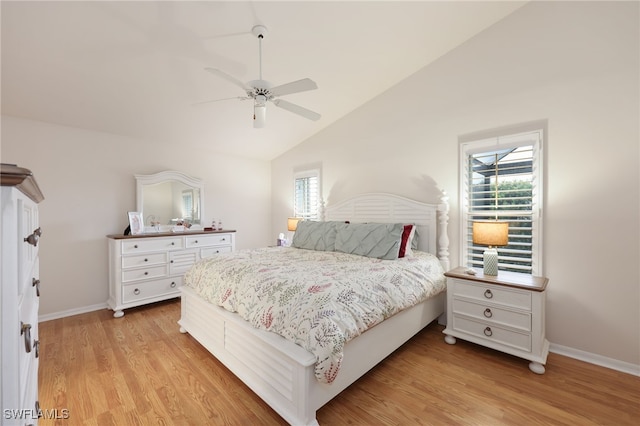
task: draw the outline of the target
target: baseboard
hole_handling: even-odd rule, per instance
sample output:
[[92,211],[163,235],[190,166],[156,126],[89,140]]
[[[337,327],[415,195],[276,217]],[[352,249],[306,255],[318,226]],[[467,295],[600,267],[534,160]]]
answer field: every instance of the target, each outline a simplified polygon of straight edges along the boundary
[[95,311],[108,308],[108,306],[105,302],[100,304],[92,305],[79,308],[71,309],[63,311],[56,312],[48,314],[40,315],[38,319],[39,322],[43,322],[66,317]]
[[640,365],[625,362],[595,354],[580,350],[552,343],[551,342],[549,350],[554,353],[572,358],[596,365],[608,368],[625,373],[640,376]]

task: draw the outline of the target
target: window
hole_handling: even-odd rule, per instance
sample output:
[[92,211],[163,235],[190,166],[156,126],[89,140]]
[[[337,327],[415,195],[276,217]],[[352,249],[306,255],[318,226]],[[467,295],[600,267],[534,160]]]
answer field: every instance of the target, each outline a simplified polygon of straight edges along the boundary
[[307,171],[296,173],[294,177],[294,216],[308,220],[320,220],[319,206],[320,198],[320,171],[316,169]]
[[509,222],[509,241],[507,246],[497,248],[499,256],[499,269],[528,274],[542,275],[541,255],[542,219],[542,163],[543,130],[535,130],[521,133],[511,134],[478,140],[463,141],[460,145],[461,173],[461,205],[462,211],[461,230],[463,265],[482,269],[484,246],[474,246],[472,240],[472,222],[478,220],[497,220]]

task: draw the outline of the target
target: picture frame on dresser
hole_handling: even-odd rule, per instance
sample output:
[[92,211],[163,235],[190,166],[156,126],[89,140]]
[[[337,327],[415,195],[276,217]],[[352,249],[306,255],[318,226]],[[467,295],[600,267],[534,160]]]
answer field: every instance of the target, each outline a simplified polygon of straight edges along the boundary
[[131,235],[140,235],[144,233],[144,225],[142,216],[142,212],[128,212],[129,223],[130,231]]

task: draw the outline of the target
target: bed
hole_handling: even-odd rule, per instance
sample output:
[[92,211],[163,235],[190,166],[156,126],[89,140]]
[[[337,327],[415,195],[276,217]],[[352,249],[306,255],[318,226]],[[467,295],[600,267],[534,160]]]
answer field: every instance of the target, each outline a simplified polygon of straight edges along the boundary
[[[313,352],[315,348],[303,349],[303,344],[254,326],[239,314],[207,301],[210,297],[194,284],[190,284],[189,279],[204,273],[201,265],[195,265],[199,270],[190,271],[185,278],[185,284],[181,289],[181,305],[180,332],[189,333],[291,425],[317,425],[316,411],[427,325],[443,315],[445,307],[445,292],[440,290],[411,306],[395,312],[383,321],[372,321],[375,325],[343,343],[337,358],[327,360]],[[361,195],[323,209],[323,220],[327,222],[414,224],[418,244],[412,259],[427,253],[437,256],[441,272],[449,269],[447,228],[448,222],[448,197],[443,193],[439,204],[426,204],[390,194],[369,194]],[[270,252],[275,256],[287,256],[287,249],[294,252],[302,263],[307,255],[319,256],[326,260],[330,254],[324,252],[315,254],[308,250],[293,248],[266,248],[243,252],[242,256],[258,256]],[[339,254],[340,261],[347,262],[352,254]],[[270,325],[270,318],[265,319],[264,315],[255,321]],[[398,263],[407,260],[408,256],[391,262]],[[312,289],[324,290],[321,283]],[[377,259],[365,259],[361,262],[375,262]],[[244,307],[236,310],[246,316]],[[212,295],[219,300],[225,299],[217,295]],[[357,260],[351,264],[356,269]],[[339,359],[337,369],[334,360]],[[263,272],[270,266],[264,265]],[[223,272],[221,280],[227,277]]]

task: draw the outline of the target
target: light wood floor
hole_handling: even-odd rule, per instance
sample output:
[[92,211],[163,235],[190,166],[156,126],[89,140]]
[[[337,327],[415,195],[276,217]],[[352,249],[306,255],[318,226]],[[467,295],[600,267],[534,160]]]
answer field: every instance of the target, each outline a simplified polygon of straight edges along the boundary
[[[42,408],[61,417],[67,409],[69,419],[40,419],[40,425],[258,425],[280,425],[286,423],[190,336],[180,334],[176,323],[180,314],[179,299],[128,310],[123,318],[113,319],[111,311],[106,310],[40,323],[40,402]],[[473,425],[613,425],[640,424],[640,378],[553,354],[549,355],[546,375],[535,375],[528,370],[526,361],[461,341],[454,345],[445,344],[440,325],[431,324],[388,358],[318,411],[317,418],[321,425],[437,425],[450,424]]]

